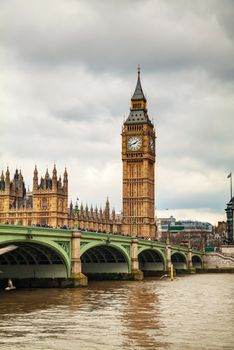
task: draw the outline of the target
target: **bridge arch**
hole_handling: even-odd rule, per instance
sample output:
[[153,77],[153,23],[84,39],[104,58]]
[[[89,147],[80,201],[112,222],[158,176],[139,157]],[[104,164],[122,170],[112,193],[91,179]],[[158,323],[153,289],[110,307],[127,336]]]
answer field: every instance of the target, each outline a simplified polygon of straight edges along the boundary
[[198,255],[193,255],[192,258],[192,264],[194,268],[198,269],[202,269],[203,267],[203,262],[200,256]]
[[145,247],[141,249],[140,249],[138,253],[139,267],[139,269],[145,273],[145,274],[149,274],[154,275],[152,274],[157,274],[157,272],[161,272],[166,270],[166,262],[165,257],[163,253],[160,249]]
[[97,278],[104,277],[108,277],[108,275],[119,274],[129,274],[131,271],[131,262],[130,257],[124,247],[120,245],[110,243],[106,244],[103,242],[97,243],[87,243],[85,246],[81,248],[81,268],[83,273],[91,277],[95,274]]
[[188,268],[188,264],[187,257],[183,252],[173,252],[171,256],[171,261],[173,265],[176,270],[186,270]]
[[54,242],[48,242],[39,240],[35,238],[33,240],[23,239],[12,239],[0,242],[0,248],[4,247],[13,243],[17,248],[0,256],[0,269],[2,272],[0,275],[0,279],[12,278],[17,279],[55,278],[68,278],[70,275],[70,263],[69,258],[60,245]]

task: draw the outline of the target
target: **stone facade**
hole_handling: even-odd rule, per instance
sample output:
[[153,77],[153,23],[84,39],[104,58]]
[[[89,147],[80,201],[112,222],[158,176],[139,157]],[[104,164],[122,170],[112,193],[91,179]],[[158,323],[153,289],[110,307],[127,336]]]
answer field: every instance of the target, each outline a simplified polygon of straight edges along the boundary
[[77,203],[74,209],[72,203],[70,204],[69,213],[69,227],[73,228],[76,227],[80,230],[95,232],[102,232],[107,233],[122,234],[122,223],[121,216],[116,214],[114,208],[111,212],[108,197],[106,203],[104,210],[96,208],[94,210],[92,206],[89,209],[86,204],[85,209],[82,203],[78,209]]
[[35,168],[33,178],[33,192],[26,191],[25,185],[21,171],[16,170],[13,178],[11,181],[9,169],[8,168],[4,176],[3,171],[2,173],[0,183],[0,223],[46,226],[59,227],[66,226],[68,223],[68,177],[66,169],[65,170],[62,181],[61,176],[57,179],[57,171],[55,165],[51,178],[47,169],[45,176],[38,181],[38,172],[36,166]]
[[136,88],[131,100],[130,114],[123,126],[122,133],[123,190],[123,214],[117,216],[114,210],[110,211],[108,198],[104,210],[91,207],[75,206],[71,203],[68,209],[68,176],[66,168],[62,178],[57,176],[56,166],[54,166],[51,178],[47,169],[44,177],[38,178],[38,171],[35,166],[33,177],[33,188],[32,192],[26,190],[22,174],[17,169],[11,181],[9,169],[1,175],[0,184],[0,223],[18,224],[51,227],[77,228],[81,230],[116,233],[142,237],[155,237],[156,233],[154,188],[155,184],[155,174],[154,170],[155,160],[155,130],[147,112],[147,102],[142,90],[140,79],[140,71],[138,71],[138,78]]
[[222,254],[223,255],[230,257],[233,257],[234,259],[234,245],[223,245],[220,247]]
[[207,269],[221,269],[219,270],[226,269],[234,269],[234,258],[232,257],[228,257],[221,254],[215,253],[207,253],[204,257],[204,268]]
[[58,179],[55,165],[52,174],[51,178],[47,169],[45,176],[38,179],[38,171],[35,166],[33,177],[33,192],[26,191],[24,180],[21,171],[16,170],[13,179],[10,181],[10,173],[8,168],[5,174],[2,173],[0,183],[0,223],[17,224],[32,226],[55,227],[72,228],[76,227],[81,230],[101,232],[121,233],[121,218],[116,214],[114,208],[110,213],[110,207],[108,199],[104,210],[91,207],[92,208],[85,207],[81,204],[80,208],[76,205],[74,209],[72,203],[68,206],[68,176],[66,168],[62,180],[61,175]]
[[136,88],[131,100],[131,104],[130,113],[127,119],[124,123],[122,133],[122,152],[123,174],[123,231],[132,236],[136,236],[155,237],[156,233],[155,214],[155,172],[154,168],[155,162],[155,130],[147,112],[147,102],[142,89],[140,79],[140,70],[138,70],[138,78]]

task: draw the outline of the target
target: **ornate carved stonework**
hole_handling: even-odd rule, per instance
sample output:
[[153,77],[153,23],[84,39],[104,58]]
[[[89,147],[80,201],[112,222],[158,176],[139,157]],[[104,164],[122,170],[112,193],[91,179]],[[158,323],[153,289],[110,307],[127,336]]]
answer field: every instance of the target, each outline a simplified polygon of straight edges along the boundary
[[69,258],[70,256],[70,242],[62,241],[55,241],[55,243],[59,244],[66,253],[68,256]]
[[141,86],[140,75],[140,70],[138,70],[138,78],[136,88],[131,100],[131,106],[129,115],[123,126],[122,137],[122,152],[123,174],[123,218],[122,231],[132,236],[149,236],[154,237],[156,233],[155,218],[154,212],[155,210],[155,197],[154,193],[155,179],[154,167],[155,161],[155,130],[147,112],[147,102]]

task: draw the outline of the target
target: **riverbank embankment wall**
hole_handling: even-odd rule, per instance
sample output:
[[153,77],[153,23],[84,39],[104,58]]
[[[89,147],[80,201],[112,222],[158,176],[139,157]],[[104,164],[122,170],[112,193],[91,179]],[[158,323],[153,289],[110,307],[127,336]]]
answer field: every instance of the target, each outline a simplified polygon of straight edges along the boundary
[[229,269],[231,271],[229,272],[234,272],[234,257],[223,255],[224,254],[215,253],[211,252],[213,253],[207,253],[204,257],[204,270],[216,270],[222,272],[228,272]]

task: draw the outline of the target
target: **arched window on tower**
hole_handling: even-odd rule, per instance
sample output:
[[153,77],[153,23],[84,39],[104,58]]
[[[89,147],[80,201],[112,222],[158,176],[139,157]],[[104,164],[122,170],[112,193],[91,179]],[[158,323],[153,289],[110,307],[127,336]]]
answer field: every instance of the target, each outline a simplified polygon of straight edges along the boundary
[[47,198],[42,198],[41,203],[41,208],[43,209],[47,209],[48,207],[48,203]]

